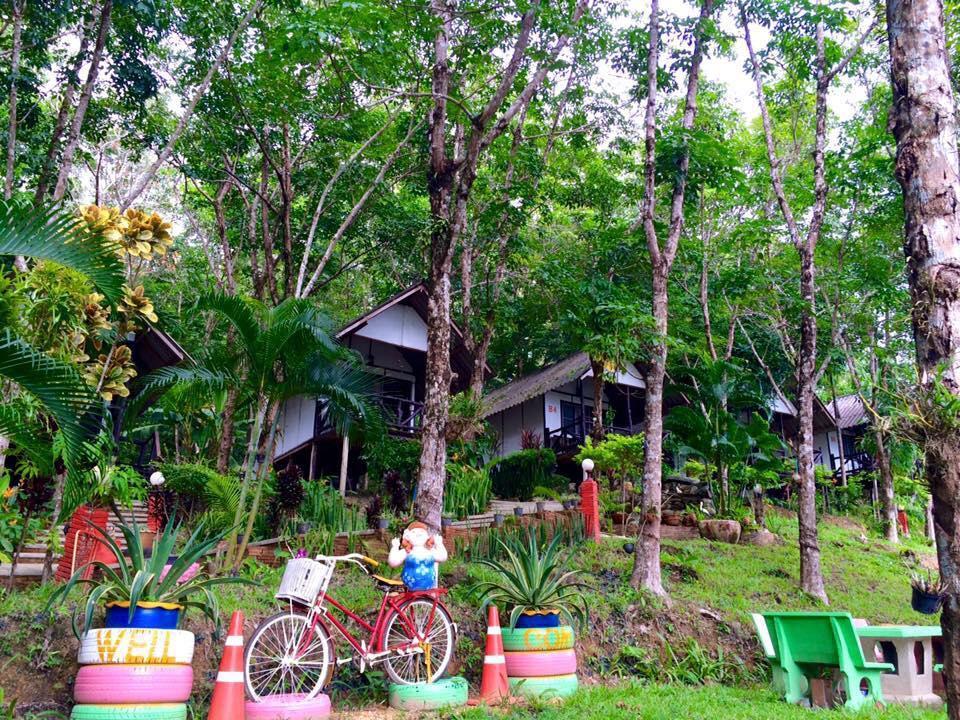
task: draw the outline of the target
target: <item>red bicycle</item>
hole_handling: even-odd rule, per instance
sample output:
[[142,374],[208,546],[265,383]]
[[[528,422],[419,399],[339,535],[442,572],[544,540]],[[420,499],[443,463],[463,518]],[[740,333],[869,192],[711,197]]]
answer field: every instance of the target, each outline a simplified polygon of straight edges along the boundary
[[[255,701],[267,695],[298,694],[314,697],[330,682],[335,666],[357,660],[361,673],[368,667],[382,663],[391,681],[400,684],[434,681],[443,675],[451,661],[455,643],[456,627],[441,599],[446,590],[408,591],[402,582],[377,575],[372,572],[380,563],[354,552],[343,556],[318,556],[314,559],[298,558],[288,563],[276,597],[290,604],[287,610],[265,619],[254,631],[245,654],[245,681],[248,693]],[[378,612],[371,623],[327,594],[327,587],[339,562],[351,562],[375,579],[383,593]],[[352,650],[346,658],[336,658],[331,626]],[[358,637],[348,629],[347,622],[355,624],[366,637]]]

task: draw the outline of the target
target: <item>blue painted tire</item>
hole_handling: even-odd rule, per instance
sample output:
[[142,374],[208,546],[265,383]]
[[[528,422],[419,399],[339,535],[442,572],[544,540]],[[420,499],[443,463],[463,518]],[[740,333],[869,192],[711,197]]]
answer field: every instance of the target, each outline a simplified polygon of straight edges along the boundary
[[524,697],[543,699],[564,698],[574,694],[578,688],[577,674],[520,678],[510,677],[509,682],[511,694]]
[[105,705],[94,704],[82,705],[75,705],[71,713],[71,720],[186,720],[187,712],[185,704],[145,704]]
[[559,612],[555,611],[538,611],[536,612],[525,612],[518,617],[515,628],[546,628],[557,627],[561,626]]
[[113,602],[106,605],[104,628],[110,629],[127,628],[174,630],[178,628],[182,606],[163,603],[138,603],[131,621],[129,614],[129,602]]
[[468,698],[468,684],[464,678],[460,677],[442,678],[434,683],[419,683],[408,685],[390,684],[389,689],[389,703],[391,708],[407,711],[432,710],[448,707],[456,707],[465,705]]

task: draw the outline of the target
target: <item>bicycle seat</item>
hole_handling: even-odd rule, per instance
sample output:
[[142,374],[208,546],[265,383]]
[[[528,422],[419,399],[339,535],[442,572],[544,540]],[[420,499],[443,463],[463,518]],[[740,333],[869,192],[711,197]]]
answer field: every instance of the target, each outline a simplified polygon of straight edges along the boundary
[[404,588],[405,586],[402,580],[389,578],[375,574],[370,575],[375,581],[392,589],[396,589],[398,590]]

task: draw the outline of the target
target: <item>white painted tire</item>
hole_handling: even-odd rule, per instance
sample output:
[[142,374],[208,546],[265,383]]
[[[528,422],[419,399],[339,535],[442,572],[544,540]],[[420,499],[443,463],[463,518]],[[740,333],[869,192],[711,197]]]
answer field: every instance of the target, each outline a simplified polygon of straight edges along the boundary
[[323,693],[310,699],[304,694],[279,695],[266,696],[259,701],[247,701],[245,705],[246,720],[321,720],[329,716],[331,708],[329,697]]
[[141,704],[184,703],[189,700],[192,691],[193,670],[191,665],[114,665],[87,665],[80,668],[74,686],[74,700],[80,704]]
[[577,667],[576,652],[572,649],[566,650],[519,652],[505,652],[506,671],[509,677],[533,677],[570,675],[576,673]]
[[116,664],[191,664],[194,652],[194,636],[191,632],[179,630],[144,629],[130,628],[116,628],[112,629],[93,629],[84,634],[80,642],[80,649],[78,655],[78,664],[83,665]]

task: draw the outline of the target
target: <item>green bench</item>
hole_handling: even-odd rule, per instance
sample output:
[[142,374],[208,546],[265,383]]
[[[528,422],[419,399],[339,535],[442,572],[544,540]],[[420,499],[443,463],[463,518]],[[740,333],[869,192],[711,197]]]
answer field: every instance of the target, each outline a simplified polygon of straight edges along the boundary
[[774,683],[787,702],[800,703],[806,696],[808,687],[807,676],[817,674],[824,668],[837,668],[841,673],[846,707],[854,709],[870,704],[883,703],[880,675],[894,669],[890,663],[868,662],[865,658],[850,614],[839,612],[775,612],[758,614],[753,617],[764,651],[774,670]]

